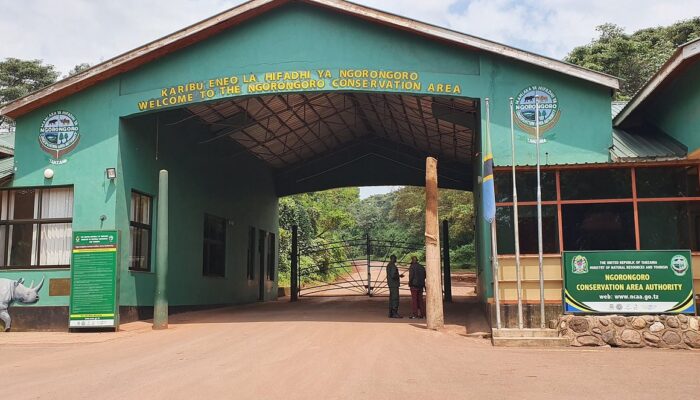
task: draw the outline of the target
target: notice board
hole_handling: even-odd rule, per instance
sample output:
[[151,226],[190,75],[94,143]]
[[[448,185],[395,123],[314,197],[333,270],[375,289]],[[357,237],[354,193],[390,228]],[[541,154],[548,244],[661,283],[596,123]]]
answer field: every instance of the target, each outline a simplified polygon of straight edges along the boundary
[[71,271],[71,285],[69,323],[69,328],[85,328],[118,327],[118,320],[117,297],[118,231],[80,231],[73,233],[73,239]]
[[568,251],[563,253],[564,299],[564,308],[566,313],[608,313],[631,314],[678,313],[695,314],[695,305],[692,272],[692,258],[689,250],[642,250],[638,251]]

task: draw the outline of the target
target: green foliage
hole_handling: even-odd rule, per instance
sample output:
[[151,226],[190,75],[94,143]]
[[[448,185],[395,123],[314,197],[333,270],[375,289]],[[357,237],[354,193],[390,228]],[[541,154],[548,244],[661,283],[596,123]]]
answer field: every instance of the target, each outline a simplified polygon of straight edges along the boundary
[[[343,188],[317,192],[300,194],[280,199],[279,206],[280,240],[280,255],[279,268],[280,284],[288,283],[291,269],[291,261],[289,257],[291,250],[291,231],[293,225],[298,225],[299,247],[322,247],[328,243],[337,241],[355,230],[356,224],[354,213],[358,207],[359,201],[359,188]],[[332,280],[345,270],[332,265],[330,261],[348,258],[343,249],[337,249],[327,253],[322,252],[300,257],[300,270],[311,268],[318,268],[318,272],[306,277],[305,281],[318,280]]]
[[78,74],[90,68],[90,64],[86,63],[80,63],[73,67],[68,73],[66,77],[70,77],[74,75]]
[[14,100],[55,82],[59,75],[53,65],[46,65],[40,60],[22,60],[14,58],[8,58],[0,63],[0,104]]
[[601,72],[616,76],[622,79],[620,91],[617,95],[618,99],[625,100],[633,96],[656,71],[669,59],[676,47],[700,37],[700,18],[693,18],[665,27],[658,27],[643,29],[629,35],[624,33],[623,27],[612,24],[606,24],[598,26],[599,37],[589,44],[574,48],[565,59],[568,62]]
[[[342,240],[364,238],[368,233],[372,239],[414,243],[418,245],[418,251],[391,249],[401,261],[408,261],[413,254],[423,261],[425,256],[424,248],[425,196],[423,187],[402,187],[396,191],[360,200],[358,188],[345,188],[291,196],[280,199],[279,206],[280,230],[280,285],[288,284],[291,265],[289,255],[291,251],[291,227],[295,224],[299,226],[299,247],[322,247],[326,244]],[[441,220],[448,220],[450,227],[450,247],[452,263],[455,267],[475,265],[474,243],[474,207],[472,193],[453,190],[439,190],[439,216]],[[364,256],[364,252],[357,248],[358,254],[349,254],[353,249],[336,248],[328,252],[322,252],[300,257],[300,271],[313,267],[314,271],[305,281],[333,280],[351,265],[333,265],[332,261]],[[387,248],[375,248],[373,257],[388,258]]]
[[[53,65],[46,65],[40,60],[22,60],[14,58],[8,58],[0,62],[0,105],[4,104],[24,96],[32,92],[40,89],[56,81],[58,74]],[[7,124],[12,131],[13,123],[0,115],[0,127]]]

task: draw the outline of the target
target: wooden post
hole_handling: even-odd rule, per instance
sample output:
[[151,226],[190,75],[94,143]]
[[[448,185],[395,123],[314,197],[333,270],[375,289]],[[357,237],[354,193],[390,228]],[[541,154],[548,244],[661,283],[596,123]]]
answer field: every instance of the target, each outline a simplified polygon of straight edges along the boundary
[[294,302],[298,300],[298,293],[299,289],[298,280],[298,262],[299,258],[298,249],[298,226],[293,224],[292,229],[291,253],[290,255],[291,259],[290,294],[290,301]]
[[442,240],[443,248],[443,268],[444,290],[444,298],[446,302],[452,302],[451,277],[451,269],[449,249],[449,224],[447,220],[443,220]]
[[441,277],[440,268],[441,270],[439,239],[438,200],[437,175],[437,160],[429,156],[426,160],[426,221],[425,234],[426,256],[426,306],[427,328],[433,330],[441,329],[444,325]]

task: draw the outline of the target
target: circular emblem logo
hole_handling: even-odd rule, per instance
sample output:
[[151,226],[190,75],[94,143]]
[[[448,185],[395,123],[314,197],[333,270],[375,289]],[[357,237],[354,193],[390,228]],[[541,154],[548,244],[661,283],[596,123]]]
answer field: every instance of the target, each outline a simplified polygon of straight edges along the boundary
[[681,276],[685,275],[685,274],[688,269],[689,265],[688,261],[685,256],[681,255],[674,255],[671,260],[671,268],[677,276]]
[[42,149],[56,160],[57,160],[74,149],[78,143],[80,138],[78,121],[72,114],[66,111],[54,111],[47,115],[41,125],[39,137],[39,142]]
[[536,143],[537,123],[539,122],[540,143],[547,142],[544,133],[554,127],[558,121],[560,116],[560,110],[558,100],[556,96],[552,90],[543,86],[529,86],[521,91],[517,96],[515,100],[515,121],[521,129],[530,135],[529,142]]
[[572,263],[572,272],[576,274],[580,274],[589,272],[588,271],[588,262],[586,257],[581,255],[578,255],[573,258]]

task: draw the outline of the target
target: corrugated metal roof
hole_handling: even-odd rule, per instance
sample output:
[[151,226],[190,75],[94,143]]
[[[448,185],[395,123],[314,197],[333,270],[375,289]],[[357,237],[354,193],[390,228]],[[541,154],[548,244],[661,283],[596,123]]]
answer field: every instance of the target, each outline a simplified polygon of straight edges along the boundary
[[441,160],[460,162],[470,162],[473,151],[477,104],[472,99],[373,93],[335,93],[303,94],[291,93],[284,95],[269,95],[221,100],[215,103],[204,103],[187,106],[188,110],[210,126],[211,137],[204,142],[211,142],[226,137],[230,137],[256,156],[276,168],[280,168],[299,163],[341,148],[366,135],[380,137],[398,143],[410,143],[416,149],[439,156]]
[[0,135],[0,153],[9,154],[11,155],[14,154],[15,137],[15,133],[14,132]]
[[611,104],[611,108],[612,118],[614,119],[619,113],[627,105],[628,101],[613,101]]
[[658,161],[677,160],[686,158],[687,154],[687,148],[671,137],[661,132],[654,132],[654,134],[648,135],[631,134],[625,131],[618,129],[614,129],[612,134],[613,136],[613,144],[610,149],[611,158],[613,162],[648,161]]
[[10,176],[10,175],[14,174],[14,157],[9,157],[4,159],[0,159],[0,180]]

